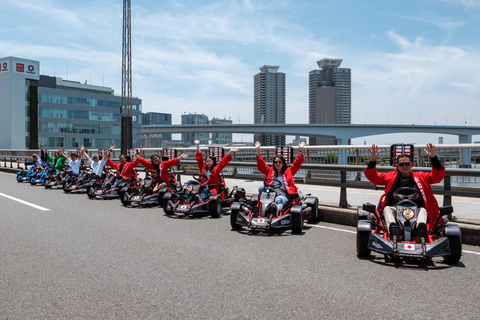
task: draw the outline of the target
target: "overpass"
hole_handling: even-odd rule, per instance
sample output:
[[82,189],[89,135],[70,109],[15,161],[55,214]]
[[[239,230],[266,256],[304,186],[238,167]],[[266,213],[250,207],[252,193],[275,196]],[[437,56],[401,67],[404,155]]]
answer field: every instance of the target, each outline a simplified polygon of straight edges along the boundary
[[480,135],[480,126],[457,126],[435,125],[421,125],[409,124],[411,125],[361,124],[240,124],[218,125],[146,125],[142,126],[142,134],[146,136],[171,133],[235,133],[250,134],[258,133],[269,134],[280,134],[296,136],[323,136],[336,138],[339,144],[348,144],[349,139],[375,135],[394,133],[427,133],[457,135],[459,138],[459,143],[472,143],[472,135]]

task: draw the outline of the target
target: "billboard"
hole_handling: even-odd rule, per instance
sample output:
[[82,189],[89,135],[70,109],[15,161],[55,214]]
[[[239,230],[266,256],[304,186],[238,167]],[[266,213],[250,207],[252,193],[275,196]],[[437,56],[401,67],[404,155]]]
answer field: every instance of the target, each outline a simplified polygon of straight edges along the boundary
[[8,60],[0,60],[0,73],[7,72],[9,72],[10,68],[10,61]]

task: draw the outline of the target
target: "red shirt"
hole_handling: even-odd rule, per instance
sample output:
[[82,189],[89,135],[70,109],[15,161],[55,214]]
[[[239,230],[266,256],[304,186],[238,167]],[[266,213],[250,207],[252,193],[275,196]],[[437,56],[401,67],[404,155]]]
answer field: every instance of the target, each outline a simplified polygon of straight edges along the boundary
[[106,163],[109,167],[115,168],[117,171],[117,175],[121,174],[124,179],[130,179],[130,178],[133,168],[135,168],[139,163],[138,159],[137,159],[132,162],[127,162],[123,165],[120,163],[115,163],[109,158]]
[[[170,178],[169,174],[168,169],[169,168],[179,163],[179,161],[178,157],[173,159],[165,161],[161,161],[159,165],[159,178],[163,180],[170,188]],[[150,170],[155,170],[154,165],[152,162],[148,161],[142,157],[138,156],[137,158],[142,165],[146,168]]]

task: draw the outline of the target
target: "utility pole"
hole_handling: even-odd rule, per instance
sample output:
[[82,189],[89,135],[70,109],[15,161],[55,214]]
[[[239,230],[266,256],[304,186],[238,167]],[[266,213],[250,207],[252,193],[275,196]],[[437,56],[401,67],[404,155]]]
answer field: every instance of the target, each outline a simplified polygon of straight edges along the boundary
[[125,153],[127,149],[133,149],[132,116],[132,77],[131,54],[131,0],[123,0],[123,30],[122,53],[122,97],[120,110],[121,116],[121,154]]

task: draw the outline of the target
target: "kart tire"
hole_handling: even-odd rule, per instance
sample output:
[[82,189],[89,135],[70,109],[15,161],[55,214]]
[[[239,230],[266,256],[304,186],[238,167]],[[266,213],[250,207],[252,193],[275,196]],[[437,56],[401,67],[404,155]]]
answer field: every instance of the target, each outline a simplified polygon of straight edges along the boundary
[[308,220],[309,225],[310,224],[314,224],[317,223],[318,219],[318,199],[316,199],[314,204],[307,204],[309,205],[307,206],[312,208],[312,212],[311,216]]
[[370,235],[370,232],[366,231],[359,231],[357,230],[356,240],[356,244],[357,256],[360,257],[365,258],[369,257],[371,253],[371,249],[368,249],[368,243]]
[[460,260],[462,252],[462,244],[461,237],[459,236],[447,236],[448,239],[450,244],[450,248],[451,254],[447,256],[444,257],[444,262],[448,264],[457,264]]
[[96,197],[94,193],[95,191],[95,190],[92,186],[88,186],[90,187],[87,187],[87,194],[88,198],[92,199]]
[[303,214],[293,214],[291,215],[292,225],[292,234],[298,234],[302,233],[304,221]]
[[70,189],[69,191],[69,186],[72,184],[68,182],[66,181],[65,181],[62,188],[64,189],[62,190],[66,193],[70,193],[71,191]]
[[122,192],[120,195],[120,199],[122,204],[125,206],[126,206],[130,205],[132,201],[126,200],[127,196],[128,198],[128,193],[126,192]]
[[230,216],[230,220],[231,226],[233,230],[240,230],[242,229],[242,225],[241,225],[236,222],[239,212],[239,210],[232,210]]
[[16,178],[17,182],[19,183],[23,182],[23,181],[20,176],[21,175],[17,175]]
[[166,208],[167,207],[163,207],[164,213],[167,215],[173,215],[174,213],[174,211]]
[[222,203],[220,199],[215,199],[217,200],[211,200],[209,204],[209,211],[212,218],[219,218],[222,214]]

